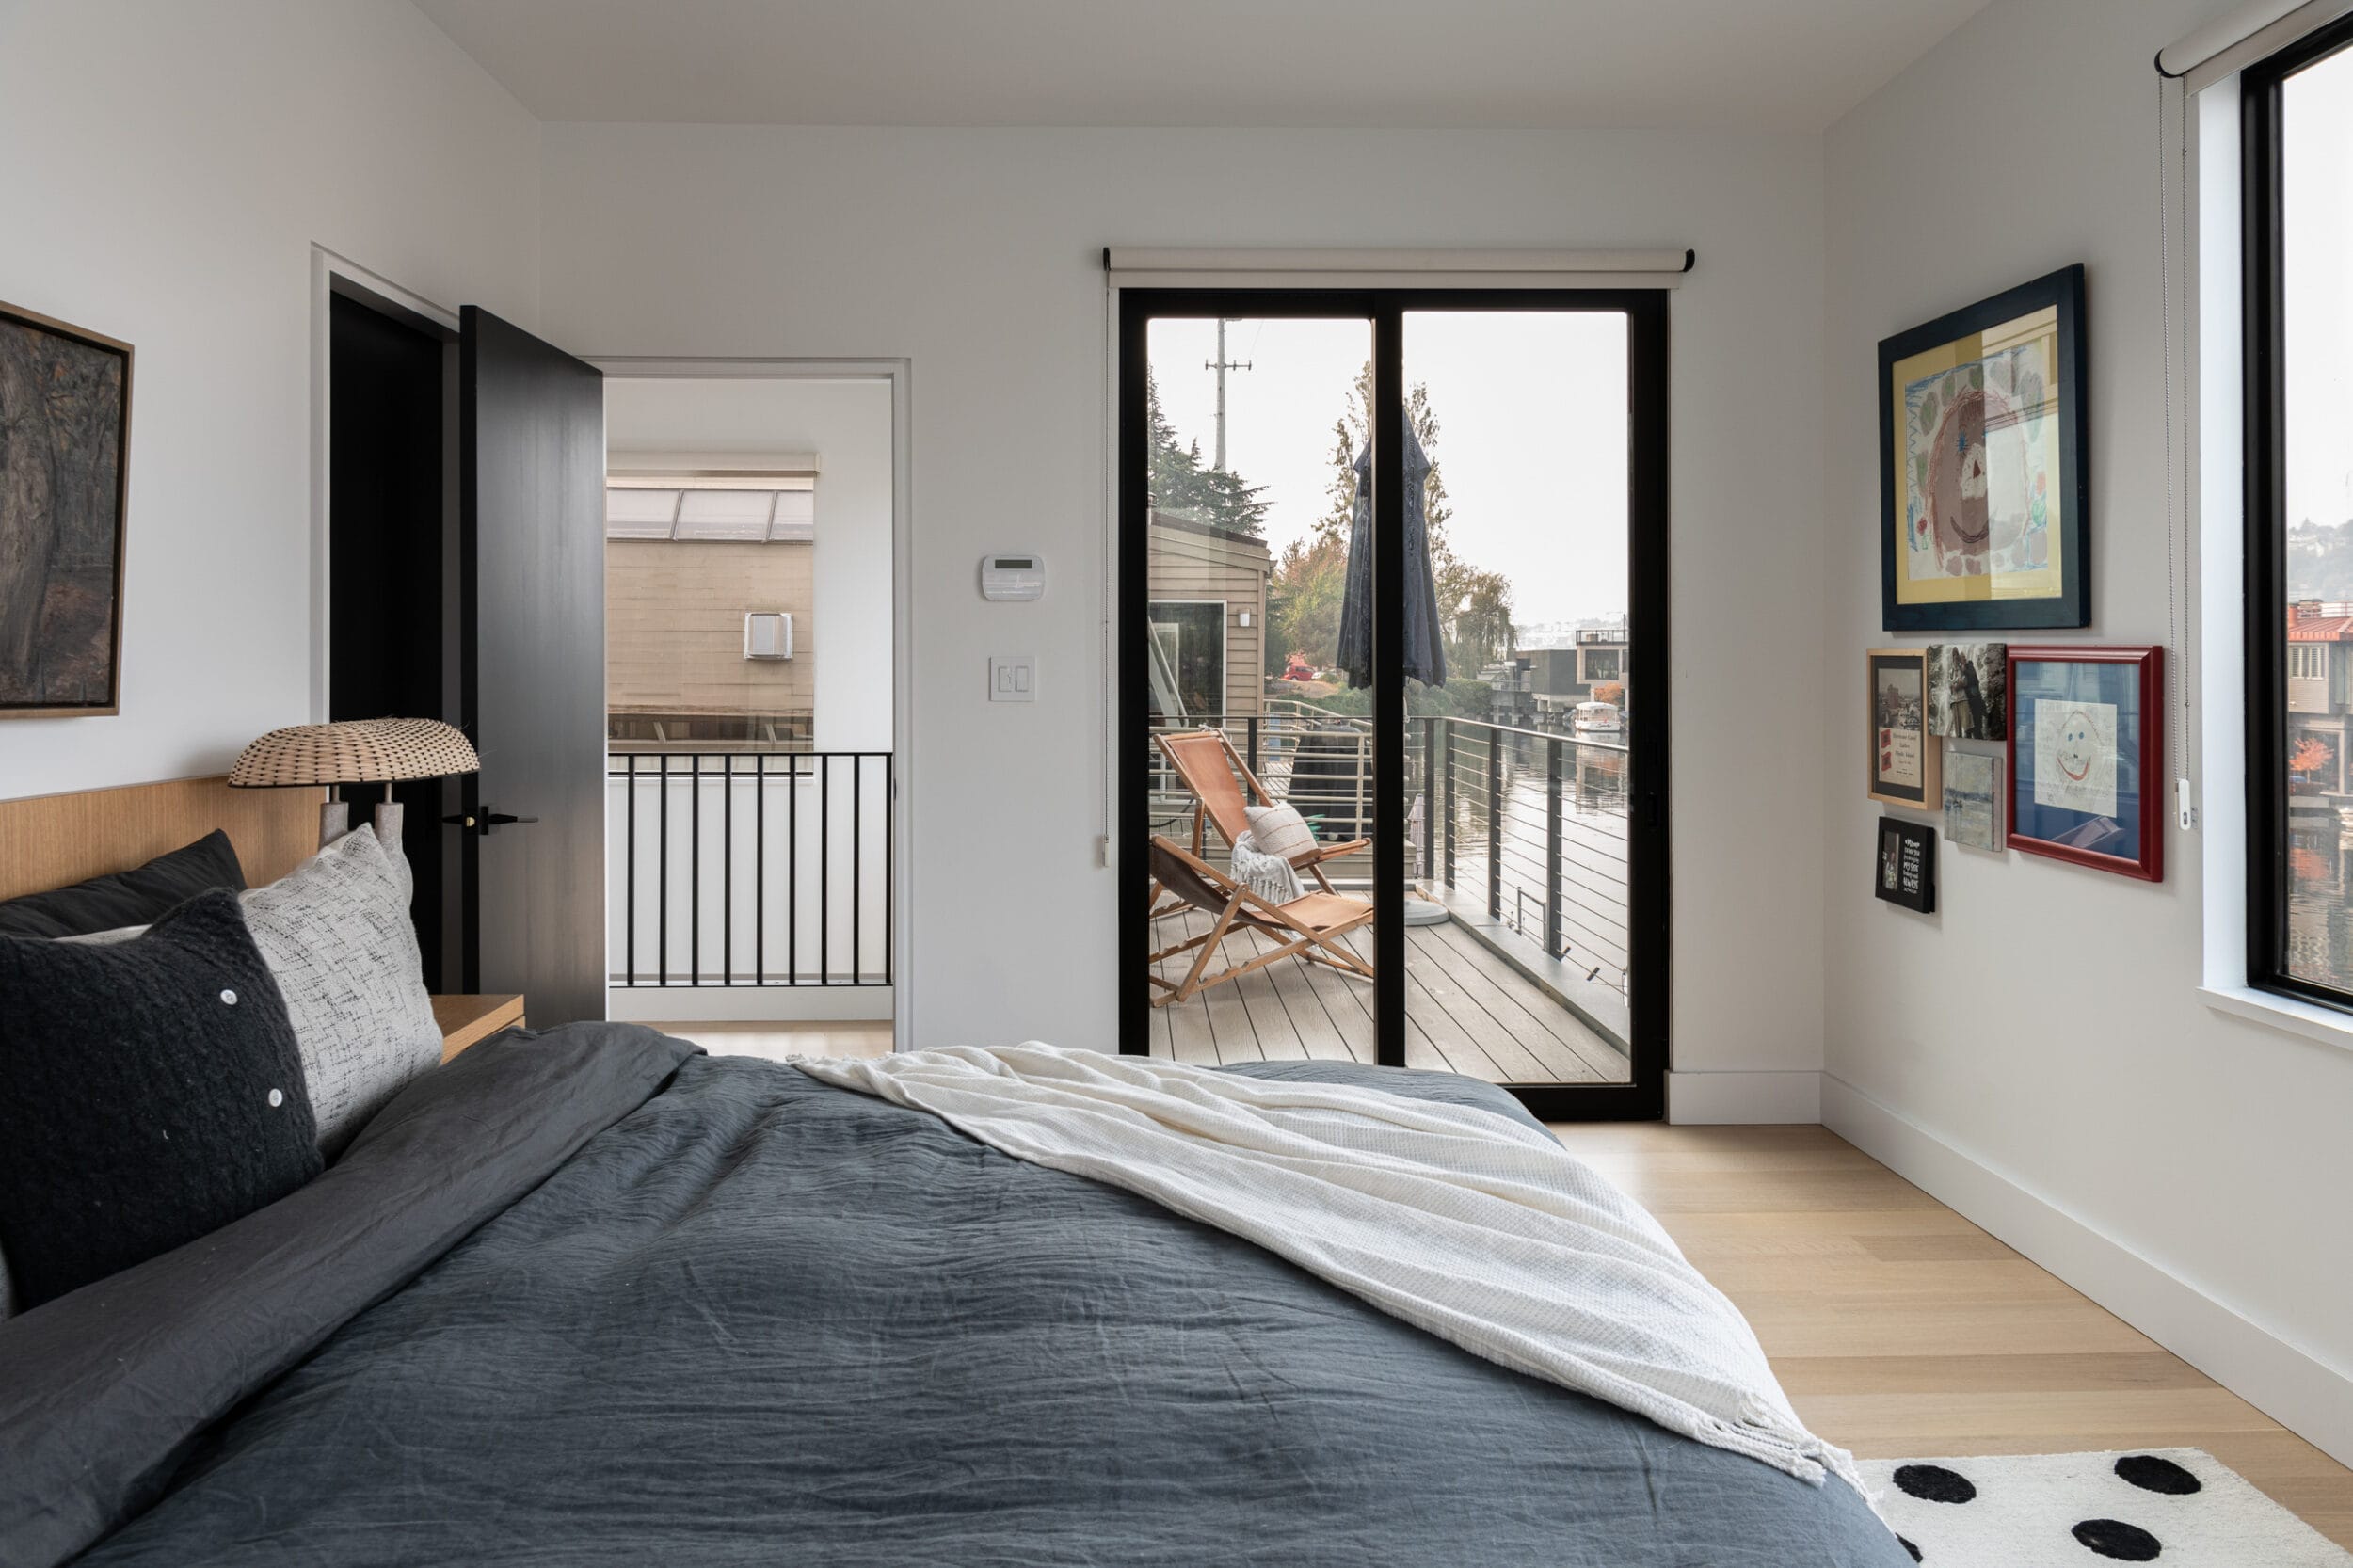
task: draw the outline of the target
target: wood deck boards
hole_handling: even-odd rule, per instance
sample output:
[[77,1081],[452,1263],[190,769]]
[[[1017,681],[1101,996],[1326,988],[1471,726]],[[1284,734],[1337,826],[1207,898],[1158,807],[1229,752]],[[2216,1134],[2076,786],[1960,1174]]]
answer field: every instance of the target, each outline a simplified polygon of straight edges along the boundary
[[[1407,1061],[1409,1066],[1449,1071],[1496,1082],[1551,1083],[1626,1080],[1627,1060],[1606,1040],[1474,937],[1451,923],[1408,928]],[[1372,985],[1328,966],[1286,958],[1182,1002],[1153,1010],[1152,1053],[1206,1064],[1283,1059],[1373,1060]],[[1276,945],[1261,934],[1243,930],[1228,937],[1211,967],[1242,964]],[[1210,917],[1190,910],[1155,925],[1155,949],[1209,930]],[[1188,952],[1158,966],[1164,978],[1180,982],[1194,955]],[[1366,962],[1372,958],[1372,934],[1361,929],[1345,939]]]

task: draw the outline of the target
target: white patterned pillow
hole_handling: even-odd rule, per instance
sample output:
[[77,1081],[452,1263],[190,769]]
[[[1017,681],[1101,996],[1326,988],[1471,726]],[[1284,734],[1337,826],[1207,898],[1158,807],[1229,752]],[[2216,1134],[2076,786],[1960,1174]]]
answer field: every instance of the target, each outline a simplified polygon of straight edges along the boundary
[[441,1060],[441,1037],[423,979],[420,951],[408,913],[408,880],[372,829],[344,834],[286,877],[242,895],[248,924],[283,995],[303,1063],[322,1153],[330,1159],[395,1092]]
[[1295,861],[1300,855],[1315,848],[1316,842],[1312,830],[1295,808],[1286,804],[1247,808],[1251,834],[1260,853],[1277,856],[1288,861]]

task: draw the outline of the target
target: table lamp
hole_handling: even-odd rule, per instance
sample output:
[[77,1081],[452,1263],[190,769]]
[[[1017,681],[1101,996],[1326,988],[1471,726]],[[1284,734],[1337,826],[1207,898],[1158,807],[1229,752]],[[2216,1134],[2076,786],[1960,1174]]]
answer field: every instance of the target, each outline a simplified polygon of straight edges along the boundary
[[331,794],[321,806],[321,848],[349,830],[349,805],[339,792],[344,784],[382,783],[385,793],[374,809],[374,826],[388,849],[398,847],[404,808],[392,799],[392,783],[476,773],[480,764],[475,749],[460,730],[441,720],[385,718],[288,727],[268,732],[247,744],[227,780],[232,787],[329,786]]

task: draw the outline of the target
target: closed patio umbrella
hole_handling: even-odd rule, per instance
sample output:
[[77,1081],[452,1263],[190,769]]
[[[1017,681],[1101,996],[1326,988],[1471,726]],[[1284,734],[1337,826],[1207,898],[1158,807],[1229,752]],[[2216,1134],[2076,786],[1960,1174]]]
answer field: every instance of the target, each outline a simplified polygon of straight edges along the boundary
[[[1428,685],[1442,685],[1446,679],[1446,662],[1428,533],[1424,482],[1432,463],[1409,425],[1405,430],[1403,533],[1405,579],[1401,614],[1395,622],[1404,640],[1404,675]],[[1337,657],[1353,689],[1372,684],[1372,546],[1370,448],[1368,442],[1353,464],[1355,479],[1349,553]]]

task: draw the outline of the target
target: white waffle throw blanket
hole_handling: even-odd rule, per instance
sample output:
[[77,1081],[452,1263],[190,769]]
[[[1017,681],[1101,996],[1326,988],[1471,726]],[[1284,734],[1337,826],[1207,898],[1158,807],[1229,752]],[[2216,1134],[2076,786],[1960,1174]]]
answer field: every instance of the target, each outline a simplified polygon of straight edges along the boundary
[[799,1070],[827,1082],[931,1112],[1003,1154],[1139,1193],[1182,1215],[1246,1239],[1414,1325],[1504,1367],[1584,1392],[1705,1443],[1752,1456],[1817,1486],[1832,1472],[1863,1488],[1851,1459],[1801,1426],[1740,1312],[1695,1271],[1647,1211],[1541,1130],[1493,1112],[1344,1085],[1261,1080],[1167,1061],[1032,1044],[1000,1048],[952,1048],[865,1060],[796,1060]]

